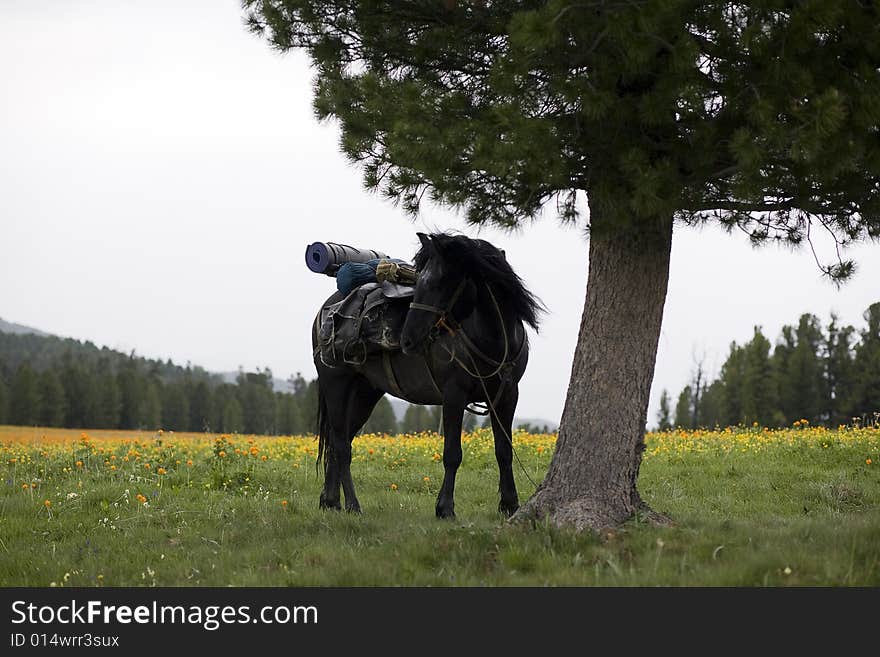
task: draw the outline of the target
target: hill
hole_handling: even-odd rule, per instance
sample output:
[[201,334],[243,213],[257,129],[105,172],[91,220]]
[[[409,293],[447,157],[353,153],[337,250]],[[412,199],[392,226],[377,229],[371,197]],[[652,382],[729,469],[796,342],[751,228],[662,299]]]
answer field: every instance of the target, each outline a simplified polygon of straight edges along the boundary
[[8,322],[0,318],[0,332],[12,334],[30,334],[47,337],[49,334],[34,328],[14,323]]

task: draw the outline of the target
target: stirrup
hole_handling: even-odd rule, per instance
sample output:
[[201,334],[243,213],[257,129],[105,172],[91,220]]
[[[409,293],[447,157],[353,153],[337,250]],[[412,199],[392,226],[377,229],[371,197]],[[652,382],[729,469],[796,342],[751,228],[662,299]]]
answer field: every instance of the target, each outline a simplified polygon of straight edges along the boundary
[[473,403],[465,407],[466,411],[472,414],[480,416],[484,416],[489,415],[490,411],[489,412],[488,404],[484,402],[473,402]]

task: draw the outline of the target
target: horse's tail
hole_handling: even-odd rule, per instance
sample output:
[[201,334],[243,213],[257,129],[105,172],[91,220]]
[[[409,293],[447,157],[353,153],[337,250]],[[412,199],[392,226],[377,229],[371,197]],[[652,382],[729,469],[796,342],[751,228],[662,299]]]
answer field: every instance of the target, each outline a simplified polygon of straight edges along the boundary
[[318,394],[317,415],[316,424],[318,436],[318,445],[316,461],[316,473],[322,464],[326,474],[327,460],[332,444],[330,441],[329,417],[326,399],[323,389],[319,381],[318,386]]

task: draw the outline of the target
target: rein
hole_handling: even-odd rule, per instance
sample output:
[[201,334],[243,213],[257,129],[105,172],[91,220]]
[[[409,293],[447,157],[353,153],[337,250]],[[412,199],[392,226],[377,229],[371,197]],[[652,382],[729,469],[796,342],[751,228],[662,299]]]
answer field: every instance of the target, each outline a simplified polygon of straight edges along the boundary
[[[441,345],[450,355],[450,360],[455,362],[469,375],[479,381],[486,399],[486,411],[478,414],[485,415],[491,413],[500,426],[501,421],[495,406],[504,391],[506,380],[502,374],[503,370],[512,367],[514,362],[518,360],[526,343],[525,336],[515,357],[508,360],[509,352],[509,338],[500,306],[489,284],[485,283],[488,292],[497,313],[504,341],[504,354],[501,361],[497,361],[485,354],[466,334],[460,324],[452,318],[455,328],[449,325],[447,318],[464,289],[466,282],[465,278],[459,285],[445,309],[425,304],[410,302],[410,309],[431,312],[440,316],[433,327],[445,329],[452,338],[461,336],[465,354],[470,360],[473,371],[457,356],[454,342],[451,352],[445,345]],[[519,457],[512,440],[506,429],[502,426],[502,430],[522,471],[533,486],[537,489],[538,485],[532,478]],[[497,375],[501,380],[494,400],[490,398],[485,381]],[[474,354],[495,368],[489,375],[479,374]]]

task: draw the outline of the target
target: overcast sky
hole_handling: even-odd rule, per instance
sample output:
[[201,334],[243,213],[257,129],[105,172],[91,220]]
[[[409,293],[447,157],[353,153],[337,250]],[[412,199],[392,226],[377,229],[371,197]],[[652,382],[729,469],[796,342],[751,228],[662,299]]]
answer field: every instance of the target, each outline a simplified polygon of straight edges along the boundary
[[[334,290],[334,280],[307,271],[302,254],[309,241],[339,241],[409,259],[417,247],[416,230],[454,229],[495,242],[549,310],[539,335],[532,337],[532,355],[521,389],[518,415],[558,421],[564,401],[586,285],[587,243],[581,227],[561,228],[552,215],[515,233],[468,228],[454,211],[431,208],[414,224],[399,210],[362,188],[360,172],[338,153],[336,126],[316,123],[311,110],[311,73],[302,54],[281,56],[244,30],[238,0],[185,0],[143,3],[0,0],[0,317],[60,335],[218,371],[268,366],[281,378],[298,371],[312,378],[309,325],[321,302]],[[811,311],[827,322],[830,310],[861,328],[863,309],[880,298],[880,246],[867,245],[853,249],[860,273],[840,290],[821,278],[810,252],[751,248],[743,236],[681,228],[675,234],[671,275],[649,419],[653,425],[661,388],[677,393],[688,379],[696,357],[703,356],[711,373],[717,372],[732,340],[746,341],[757,324],[774,343],[782,326]]]

